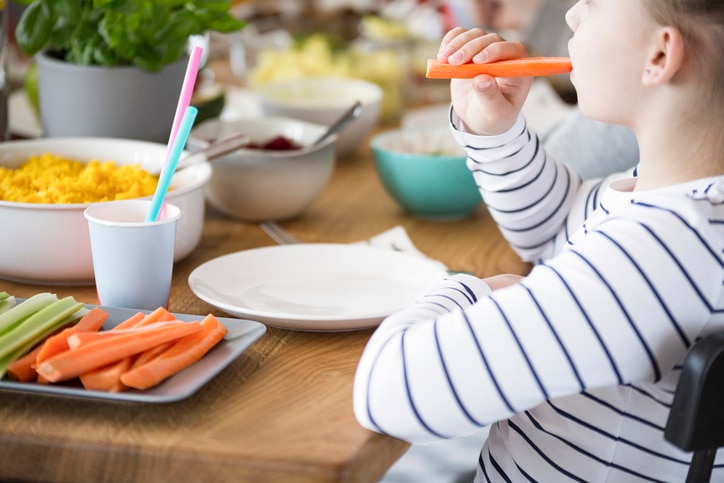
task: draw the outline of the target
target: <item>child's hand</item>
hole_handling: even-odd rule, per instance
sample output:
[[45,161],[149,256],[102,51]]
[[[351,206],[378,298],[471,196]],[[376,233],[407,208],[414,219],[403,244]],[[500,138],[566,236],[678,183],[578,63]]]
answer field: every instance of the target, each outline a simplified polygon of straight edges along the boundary
[[[468,131],[475,134],[486,135],[502,134],[513,126],[528,94],[533,79],[528,77],[508,78],[496,78],[486,75],[480,75],[472,79],[452,79],[451,84],[451,96],[454,110],[464,122]],[[437,60],[455,65],[471,62],[483,64],[496,61],[526,57],[528,53],[521,42],[505,41],[499,34],[489,34],[478,28],[467,30],[461,27],[456,27],[445,35],[440,46]]]
[[513,285],[521,281],[524,277],[514,274],[502,274],[482,279],[493,291]]

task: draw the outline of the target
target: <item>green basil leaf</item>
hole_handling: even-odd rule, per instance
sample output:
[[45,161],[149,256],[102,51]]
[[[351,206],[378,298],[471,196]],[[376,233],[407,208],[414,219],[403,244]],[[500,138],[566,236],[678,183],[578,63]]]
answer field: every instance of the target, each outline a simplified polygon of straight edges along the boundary
[[64,52],[67,61],[87,65],[136,65],[153,72],[184,57],[190,36],[213,30],[226,33],[241,29],[245,24],[230,14],[231,0],[18,0],[30,3],[22,15],[17,28],[18,43],[26,53],[33,54],[47,45],[57,52]]
[[53,26],[55,25],[56,17],[48,5],[43,1],[38,1],[29,5],[25,10],[16,28],[16,41],[25,54],[32,55],[41,50],[49,41]]

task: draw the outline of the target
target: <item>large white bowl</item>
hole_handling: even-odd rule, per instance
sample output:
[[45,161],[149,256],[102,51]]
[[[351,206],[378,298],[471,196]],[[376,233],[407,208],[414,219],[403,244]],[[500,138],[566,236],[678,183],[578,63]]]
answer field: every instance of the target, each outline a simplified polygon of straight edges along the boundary
[[325,126],[295,119],[279,117],[254,118],[231,121],[210,120],[203,123],[192,131],[189,143],[202,146],[220,136],[238,132],[245,133],[253,143],[261,144],[278,136],[283,136],[304,148],[295,150],[281,151],[254,149],[241,149],[217,158],[211,163],[212,175],[204,190],[208,201],[212,207],[229,217],[248,222],[289,219],[301,215],[326,187],[334,167],[337,136],[333,135],[316,146],[309,146],[327,130]]
[[274,81],[261,85],[258,89],[261,108],[266,115],[289,117],[328,126],[334,122],[357,101],[362,102],[362,111],[359,117],[340,132],[337,147],[337,156],[341,161],[353,154],[366,138],[379,121],[383,95],[383,91],[377,84],[361,79],[334,77],[306,77],[294,79]]
[[[87,222],[82,213],[90,204],[43,204],[0,201],[0,219],[3,225],[0,237],[0,278],[28,283],[62,285],[86,285],[95,283]],[[35,140],[10,141],[0,144],[0,167],[16,168],[30,156],[46,152],[81,161],[93,159],[114,161],[118,164],[139,164],[145,169],[159,169],[165,157],[166,145],[143,141],[103,138],[44,138]],[[174,257],[175,262],[187,256],[197,246],[202,234],[205,213],[203,187],[210,177],[211,169],[207,162],[176,172],[171,185],[172,189],[167,196],[168,201],[181,209],[181,217],[178,222]]]

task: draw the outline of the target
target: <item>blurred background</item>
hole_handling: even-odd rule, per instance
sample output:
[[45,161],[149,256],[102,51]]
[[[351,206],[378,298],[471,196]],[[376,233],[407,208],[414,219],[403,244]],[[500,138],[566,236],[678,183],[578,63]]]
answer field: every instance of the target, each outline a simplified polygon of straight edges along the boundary
[[[481,26],[488,30],[501,32],[508,38],[525,41],[532,55],[567,56],[566,45],[570,32],[564,22],[564,12],[572,2],[566,0],[247,0],[236,3],[235,13],[250,23],[240,32],[217,41],[215,51],[219,55],[228,54],[233,75],[241,83],[252,88],[268,81],[304,76],[335,75],[358,77],[378,83],[385,91],[382,120],[396,119],[406,107],[422,105],[447,100],[449,82],[425,79],[426,60],[435,56],[442,36],[457,24],[467,27]],[[561,97],[572,104],[575,100],[566,75],[549,80]]]
[[[435,57],[443,35],[454,26],[479,27],[502,33],[506,38],[524,41],[531,55],[567,56],[566,44],[571,35],[563,16],[572,0],[234,0],[233,12],[235,16],[247,22],[245,29],[233,34],[212,34],[201,40],[207,47],[204,67],[201,71],[193,102],[207,116],[231,121],[260,114],[256,90],[272,81],[319,76],[335,76],[359,78],[379,84],[383,91],[380,127],[429,124],[446,126],[446,114],[449,103],[449,81],[425,79],[426,60]],[[32,138],[42,135],[37,115],[37,87],[32,68],[34,60],[23,55],[14,45],[13,31],[23,7],[11,1],[0,0],[3,24],[0,57],[4,70],[0,103],[0,124],[5,113],[9,113],[9,135],[18,138]],[[415,481],[422,475],[427,482],[468,481],[485,433],[442,444],[416,447],[385,476],[384,483]],[[567,75],[536,79],[527,104],[529,124],[544,132],[570,113],[576,100]]]
[[[244,29],[234,34],[212,34],[203,40],[207,45],[206,66],[197,84],[195,104],[207,110],[203,116],[236,118],[254,114],[247,95],[265,83],[279,80],[318,76],[336,76],[360,78],[377,83],[384,91],[380,124],[399,123],[407,111],[426,106],[445,104],[449,96],[449,81],[425,79],[426,60],[435,56],[442,36],[454,26],[480,26],[488,30],[501,32],[505,37],[525,42],[531,55],[567,56],[566,43],[571,33],[564,22],[564,14],[572,0],[233,0],[233,14],[248,23]],[[7,46],[3,54],[6,74],[11,134],[21,137],[35,137],[39,132],[31,107],[34,102],[32,61],[14,47],[13,38],[14,25],[23,7],[9,0],[5,8],[6,26],[4,30]],[[569,105],[575,104],[575,96],[567,75],[545,78],[546,88],[550,87],[557,98],[541,101],[550,104],[560,100]]]

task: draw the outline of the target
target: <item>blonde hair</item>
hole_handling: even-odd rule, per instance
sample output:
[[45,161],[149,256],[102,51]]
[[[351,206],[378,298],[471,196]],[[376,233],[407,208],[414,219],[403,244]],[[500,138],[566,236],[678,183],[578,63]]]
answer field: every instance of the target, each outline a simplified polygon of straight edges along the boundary
[[724,1],[720,0],[645,0],[645,4],[652,17],[660,24],[674,27],[681,32],[684,39],[687,58],[691,60],[695,74],[709,90],[706,94],[709,102],[724,108]]
[[[707,136],[716,146],[720,156],[724,156],[724,124],[722,117],[724,106],[724,0],[644,0],[645,5],[650,14],[659,24],[676,28],[681,34],[684,40],[686,57],[691,63],[693,74],[697,80],[701,80],[701,84],[695,104],[691,106],[690,115],[703,116],[711,121],[711,129]],[[724,163],[724,158],[720,158],[720,163]]]

